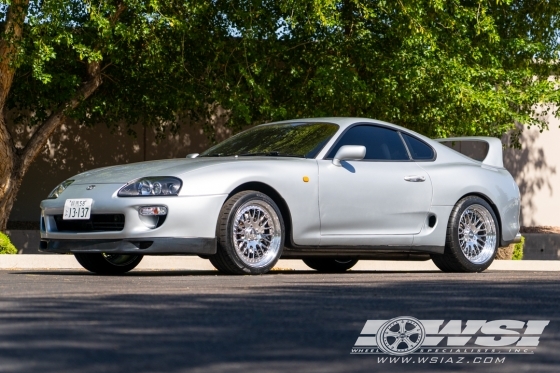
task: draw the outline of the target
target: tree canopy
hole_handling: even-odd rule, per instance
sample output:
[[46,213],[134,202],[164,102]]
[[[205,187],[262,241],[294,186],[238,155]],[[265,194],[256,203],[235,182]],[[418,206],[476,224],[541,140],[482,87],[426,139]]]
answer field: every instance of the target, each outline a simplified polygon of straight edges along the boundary
[[[456,135],[479,135],[500,136],[520,123],[547,128],[535,112],[553,110],[559,100],[555,76],[558,62],[560,1],[522,0],[396,0],[212,0],[0,0],[0,86],[0,229],[4,228],[13,198],[29,165],[66,116],[88,125],[115,125],[143,123],[161,130],[174,129],[181,114],[203,119],[216,104],[228,110],[229,125],[236,129],[262,122],[294,118],[324,116],[364,116],[396,123],[433,137]],[[24,123],[36,129],[28,144],[15,144],[5,115],[16,112],[15,123]]]

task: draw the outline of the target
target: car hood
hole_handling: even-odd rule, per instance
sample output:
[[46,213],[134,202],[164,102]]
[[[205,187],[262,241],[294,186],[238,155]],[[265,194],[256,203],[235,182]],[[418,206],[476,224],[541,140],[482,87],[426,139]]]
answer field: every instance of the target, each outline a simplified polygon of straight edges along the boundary
[[124,184],[128,182],[142,177],[159,176],[172,176],[179,177],[183,174],[196,169],[216,164],[228,163],[239,161],[233,157],[226,157],[223,158],[172,159],[142,162],[108,167],[91,170],[74,176],[74,184],[82,184],[93,183],[104,184],[113,183]]

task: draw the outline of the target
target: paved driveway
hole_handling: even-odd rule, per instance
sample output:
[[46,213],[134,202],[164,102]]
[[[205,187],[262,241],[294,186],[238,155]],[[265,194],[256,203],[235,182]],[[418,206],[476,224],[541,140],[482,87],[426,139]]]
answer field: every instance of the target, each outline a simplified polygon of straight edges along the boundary
[[[253,277],[221,276],[212,271],[133,272],[121,277],[103,277],[77,271],[0,271],[0,372],[269,372],[313,372],[446,371],[557,372],[560,365],[560,280],[557,272],[488,272],[480,274],[444,274],[440,272],[352,272],[334,275],[324,275],[313,272],[288,271]],[[518,320],[541,319],[552,320],[543,335],[534,355],[508,355],[505,362],[497,364],[381,364],[376,355],[350,355],[351,350],[367,319],[389,319],[403,314],[421,319],[514,319]]]

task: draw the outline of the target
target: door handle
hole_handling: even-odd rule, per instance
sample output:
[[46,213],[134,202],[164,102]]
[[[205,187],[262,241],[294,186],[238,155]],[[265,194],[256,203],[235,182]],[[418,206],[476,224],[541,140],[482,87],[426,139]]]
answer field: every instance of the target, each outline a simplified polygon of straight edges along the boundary
[[403,179],[406,181],[413,182],[423,182],[425,181],[425,177],[423,176],[417,176],[413,175],[415,176],[407,176]]

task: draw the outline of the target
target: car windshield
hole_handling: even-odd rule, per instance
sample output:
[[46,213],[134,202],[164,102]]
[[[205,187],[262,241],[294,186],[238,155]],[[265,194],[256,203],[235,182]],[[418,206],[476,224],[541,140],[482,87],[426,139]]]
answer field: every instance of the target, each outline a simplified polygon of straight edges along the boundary
[[210,157],[227,156],[280,156],[310,158],[314,158],[337,131],[339,127],[337,125],[329,123],[299,123],[288,123],[263,125],[255,127],[240,133],[205,151],[200,156]]

